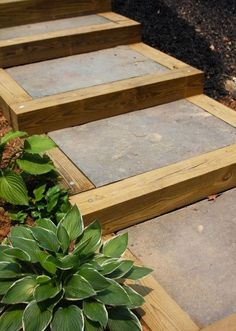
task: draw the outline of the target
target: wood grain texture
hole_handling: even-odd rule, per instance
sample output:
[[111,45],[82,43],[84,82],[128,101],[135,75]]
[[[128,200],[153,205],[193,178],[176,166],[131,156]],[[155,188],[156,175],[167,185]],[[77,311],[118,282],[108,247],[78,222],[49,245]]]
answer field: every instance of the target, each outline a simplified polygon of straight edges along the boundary
[[[114,15],[116,21],[103,24],[70,29],[30,36],[0,41],[0,67],[9,67],[31,63],[52,59],[104,49],[140,41],[141,37],[140,24],[125,18],[118,18]],[[113,18],[112,14],[108,13],[100,16],[104,16]]]
[[9,105],[14,104],[17,102],[23,102],[28,101],[32,99],[26,92],[26,91],[17,84],[11,77],[7,72],[2,69],[0,69],[0,106],[6,119],[10,122],[11,122],[10,111]]
[[131,48],[140,53],[150,58],[164,66],[170,69],[174,69],[183,68],[187,66],[187,64],[173,57],[162,52],[147,45],[143,43],[137,43],[129,46],[131,47]]
[[234,314],[220,321],[216,322],[213,324],[207,327],[202,329],[201,331],[236,331],[236,314]]
[[[145,304],[139,309],[137,311],[148,330],[153,331],[198,331],[199,328],[191,319],[167,293],[160,285],[153,276],[149,276],[136,282],[136,288],[138,285],[138,292],[145,297]],[[136,265],[143,265],[135,256],[132,252],[128,250],[125,257],[134,261]]]
[[191,97],[187,99],[187,100],[196,105],[202,108],[208,112],[234,127],[236,127],[236,112],[230,108],[225,106],[222,104],[212,99],[205,95],[199,95],[197,96]]
[[2,0],[0,3],[0,28],[33,23],[69,17],[72,17],[94,13],[98,13],[112,10],[111,9],[111,1],[109,0],[49,0]]
[[68,189],[70,195],[78,194],[78,193],[82,192],[87,191],[94,188],[95,187],[93,184],[72,162],[59,148],[55,148],[47,153],[48,155],[53,161],[55,165],[57,170],[61,176],[62,184],[64,188]]
[[11,114],[14,127],[31,133],[41,133],[82,124],[109,117],[177,100],[202,93],[203,87],[203,77],[202,72],[191,67],[180,68],[163,74],[158,74],[148,75],[96,86],[33,100],[28,102],[20,103],[11,106]]
[[141,222],[150,219],[205,198],[210,195],[218,193],[236,186],[236,145],[233,145],[208,153],[162,168],[155,170],[136,176],[99,188],[72,197],[71,202],[77,204],[80,208],[86,222],[89,223],[95,219],[100,220],[105,233],[111,233]]

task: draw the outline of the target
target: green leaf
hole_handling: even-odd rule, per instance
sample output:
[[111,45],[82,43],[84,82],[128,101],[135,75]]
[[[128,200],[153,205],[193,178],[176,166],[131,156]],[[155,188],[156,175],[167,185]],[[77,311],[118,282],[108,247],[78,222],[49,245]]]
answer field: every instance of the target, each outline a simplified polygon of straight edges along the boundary
[[64,226],[60,223],[59,223],[57,231],[57,237],[63,251],[65,253],[69,247],[70,243],[70,239],[69,235],[66,230]]
[[108,320],[108,314],[105,305],[101,303],[95,301],[90,300],[92,301],[84,301],[83,304],[83,311],[86,316],[91,320],[95,322],[99,322],[99,324],[105,328],[107,328],[106,327]]
[[4,295],[9,289],[13,284],[16,281],[14,280],[10,280],[12,281],[6,280],[1,280],[0,283],[0,295]]
[[46,188],[46,184],[42,185],[41,185],[35,189],[34,190],[33,192],[34,196],[36,202],[41,201],[44,197],[44,193]]
[[26,261],[30,261],[30,257],[28,253],[24,252],[22,249],[10,247],[5,250],[4,249],[4,254],[8,256],[13,257],[19,260]]
[[136,331],[142,331],[142,327],[137,317],[128,309],[124,307],[120,307],[118,308],[114,308],[110,310],[109,311],[109,315],[108,326],[110,331],[121,331],[119,330],[126,331],[131,331],[129,330]]
[[38,241],[38,244],[40,247],[50,251],[57,252],[59,249],[59,243],[56,236],[52,231],[39,227],[32,227],[31,230],[35,239]]
[[120,267],[123,261],[117,260],[116,259],[114,260],[111,259],[109,262],[109,260],[103,264],[102,265],[102,269],[101,274],[105,275],[110,274]]
[[44,331],[50,323],[52,318],[52,309],[46,307],[42,304],[35,301],[32,301],[26,308],[23,314],[23,330],[32,331]]
[[0,264],[0,279],[12,279],[17,278],[15,279],[22,277],[23,274],[19,265],[18,264],[4,261],[1,261]]
[[120,266],[107,276],[108,277],[114,279],[119,279],[123,277],[133,266],[134,262],[129,260],[126,260],[121,262]]
[[32,301],[35,288],[37,285],[36,279],[33,277],[28,276],[15,282],[8,291],[5,295],[2,300],[2,303],[6,304],[10,304],[27,303],[31,301]]
[[111,257],[118,258],[126,251],[128,244],[128,235],[129,234],[125,233],[124,234],[117,236],[109,240],[104,243],[102,249],[102,253],[106,256]]
[[34,240],[33,236],[29,228],[24,226],[16,226],[18,227],[13,227],[11,230],[10,235],[11,239],[13,237],[21,237],[27,239]]
[[60,286],[55,285],[52,281],[46,283],[40,284],[36,287],[34,296],[36,301],[39,302],[49,299],[54,298],[61,290]]
[[20,160],[18,158],[16,162],[20,169],[24,170],[23,171],[32,175],[40,175],[45,174],[55,169],[55,168],[51,160],[45,155],[46,156],[34,155],[25,153]]
[[131,302],[128,306],[128,308],[133,309],[135,309],[143,305],[145,301],[144,298],[133,289],[131,287],[124,285],[123,286],[123,287],[128,295]]
[[6,144],[11,140],[18,138],[22,138],[27,136],[27,133],[26,132],[16,131],[10,131],[7,133],[1,138],[0,143],[1,145],[5,145]]
[[51,281],[51,278],[49,276],[43,275],[41,275],[36,278],[37,284],[43,284],[47,283]]
[[82,254],[86,255],[90,253],[95,251],[100,246],[101,242],[101,227],[100,222],[96,221],[92,223],[87,227],[86,227],[81,237],[82,238],[79,238],[78,242],[75,246],[75,248],[74,253],[79,252]]
[[70,305],[69,307],[63,308],[59,308],[56,312],[54,316],[53,320],[51,324],[51,330],[54,331],[80,331],[84,330],[84,320],[83,315],[81,309],[74,305]]
[[66,230],[68,234],[71,241],[72,241],[78,238],[82,233],[84,228],[83,223],[82,217],[80,212],[77,206],[76,205],[71,208],[71,209],[65,216],[61,221],[60,224],[62,224]]
[[0,331],[18,331],[22,329],[22,318],[24,310],[25,309],[21,306],[13,306],[5,311],[1,316],[0,319]]
[[67,300],[82,300],[82,299],[90,297],[96,294],[96,293],[92,287],[86,279],[79,275],[73,275],[64,287],[65,291],[65,296]]
[[126,292],[120,284],[113,280],[109,280],[110,284],[110,285],[107,289],[103,291],[98,293],[96,297],[97,300],[105,304],[105,305],[118,306],[126,305],[130,304],[130,300],[127,293]]
[[38,219],[36,222],[37,226],[39,226],[39,227],[52,231],[55,235],[57,232],[57,228],[55,224],[49,219],[45,218],[46,219]]
[[53,275],[56,273],[57,269],[57,267],[54,262],[50,260],[51,256],[47,254],[47,253],[43,251],[38,251],[36,255],[37,255],[37,258],[41,266],[48,272]]
[[15,221],[20,223],[24,223],[27,217],[27,213],[25,213],[21,211],[20,211],[16,213],[12,213],[8,212],[8,216],[10,217],[11,221]]
[[63,257],[59,257],[55,258],[51,256],[48,260],[54,262],[57,267],[58,268],[62,270],[67,270],[75,268],[76,266],[80,264],[80,258],[71,254],[70,254]]
[[106,289],[109,285],[110,287],[110,282],[103,276],[97,271],[91,268],[83,268],[76,274],[78,274],[84,278],[91,284],[95,291],[100,291]]
[[138,280],[143,278],[150,274],[153,270],[149,268],[136,266],[133,266],[131,270],[126,274],[122,278],[134,280]]
[[14,248],[18,248],[22,250],[27,253],[30,257],[32,263],[34,263],[38,262],[37,252],[41,251],[40,250],[35,240],[28,239],[21,237],[12,237],[11,235],[10,240],[10,241],[12,245]]
[[57,146],[48,136],[44,135],[33,135],[25,140],[24,149],[27,153],[35,154],[44,153],[51,149],[55,148]]
[[4,173],[4,175],[0,177],[0,197],[7,202],[16,205],[28,205],[28,194],[26,186],[21,176],[11,171]]
[[95,322],[92,321],[87,318],[86,317],[85,315],[84,318],[84,331],[100,331],[104,330],[100,325],[99,323]]

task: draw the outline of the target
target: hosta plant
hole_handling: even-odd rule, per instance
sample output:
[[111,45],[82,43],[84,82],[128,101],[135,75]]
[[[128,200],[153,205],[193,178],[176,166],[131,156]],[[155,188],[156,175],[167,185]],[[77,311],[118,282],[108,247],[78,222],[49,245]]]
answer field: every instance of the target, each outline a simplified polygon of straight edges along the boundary
[[55,224],[59,221],[71,207],[69,200],[69,196],[66,190],[61,189],[59,185],[55,185],[51,187],[47,188],[47,184],[43,184],[38,186],[34,189],[31,197],[29,197],[29,206],[22,206],[18,212],[19,207],[15,212],[9,212],[8,214],[12,221],[24,223],[28,216],[32,217],[36,221],[39,219],[50,218]]
[[[36,135],[28,137],[28,136],[25,132],[17,131],[10,131],[0,139],[0,161],[1,165],[0,174],[0,197],[6,202],[16,205],[29,205],[29,194],[27,184],[28,178],[37,176],[39,177],[49,173],[55,169],[53,164],[49,157],[44,153],[57,145],[48,137]],[[14,153],[6,158],[5,153],[9,142],[17,138],[25,138]]]
[[97,331],[107,330],[114,331],[137,331],[141,330],[140,322],[132,310],[142,305],[144,301],[142,296],[124,282],[126,279],[137,280],[149,274],[151,270],[143,267],[135,266],[132,261],[121,258],[127,247],[127,234],[120,235],[102,243],[100,224],[96,221],[85,228],[79,211],[75,205],[66,214],[56,226],[51,220],[38,220],[35,227],[19,226],[13,228],[9,236],[0,247],[0,286],[1,304],[0,331],[17,331],[22,329],[26,331],[40,331],[44,330],[61,331]]

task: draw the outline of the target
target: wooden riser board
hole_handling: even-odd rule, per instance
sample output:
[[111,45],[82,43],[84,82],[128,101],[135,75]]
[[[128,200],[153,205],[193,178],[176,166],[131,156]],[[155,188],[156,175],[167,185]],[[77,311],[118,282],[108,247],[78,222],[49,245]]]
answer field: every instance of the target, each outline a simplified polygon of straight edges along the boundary
[[[15,67],[0,72],[0,96],[5,115],[11,122],[14,129],[24,130],[30,133],[43,133],[62,128],[69,127],[128,112],[170,102],[202,93],[203,87],[203,73],[176,60],[176,69],[173,68],[174,59],[158,51],[155,59],[128,45],[100,51],[23,66]],[[80,65],[84,57],[84,66]],[[65,74],[61,76],[61,69]],[[50,90],[53,95],[48,95]],[[91,63],[87,67],[86,63]],[[97,82],[95,86],[93,81]]]
[[67,56],[94,51],[117,46],[123,44],[127,44],[139,42],[141,38],[140,28],[140,24],[112,12],[86,16],[53,21],[0,29],[0,67],[4,68],[36,62]]
[[111,1],[109,0],[64,0],[1,0],[0,5],[0,28],[19,25],[34,23],[56,19],[68,17],[74,17],[80,15],[84,15],[94,13],[109,11],[111,10]]

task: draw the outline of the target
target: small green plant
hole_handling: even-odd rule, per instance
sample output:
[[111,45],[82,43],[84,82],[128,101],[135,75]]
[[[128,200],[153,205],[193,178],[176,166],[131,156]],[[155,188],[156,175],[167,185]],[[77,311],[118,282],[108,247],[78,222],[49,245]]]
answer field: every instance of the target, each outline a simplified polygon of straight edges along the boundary
[[0,296],[1,300],[0,331],[17,331],[22,329],[26,331],[41,331],[45,330],[60,331],[99,331],[103,330],[118,331],[138,331],[142,329],[138,319],[132,310],[142,305],[144,301],[142,296],[129,286],[124,284],[125,279],[137,280],[149,274],[151,269],[135,266],[133,261],[121,259],[128,245],[128,238],[127,234],[120,235],[102,243],[101,236],[101,228],[97,220],[85,228],[79,209],[75,205],[66,213],[57,226],[50,220],[38,220],[35,227],[19,226],[12,229],[10,235],[0,247]]
[[25,222],[27,217],[30,216],[35,220],[49,218],[55,223],[57,223],[64,217],[66,213],[71,207],[69,200],[68,191],[61,189],[59,185],[55,185],[47,189],[47,185],[45,184],[36,187],[33,191],[33,196],[29,198],[29,206],[21,206],[21,211],[11,212],[7,212],[12,221],[21,223]]
[[[0,196],[4,201],[14,205],[29,205],[29,194],[27,184],[27,180],[31,177],[39,176],[47,174],[55,170],[53,163],[47,155],[43,154],[57,145],[48,137],[36,135],[28,137],[27,133],[18,131],[10,131],[0,139],[0,163],[3,164],[0,170]],[[26,138],[19,148],[9,157],[3,161],[4,154],[8,144],[10,141],[17,138]]]

